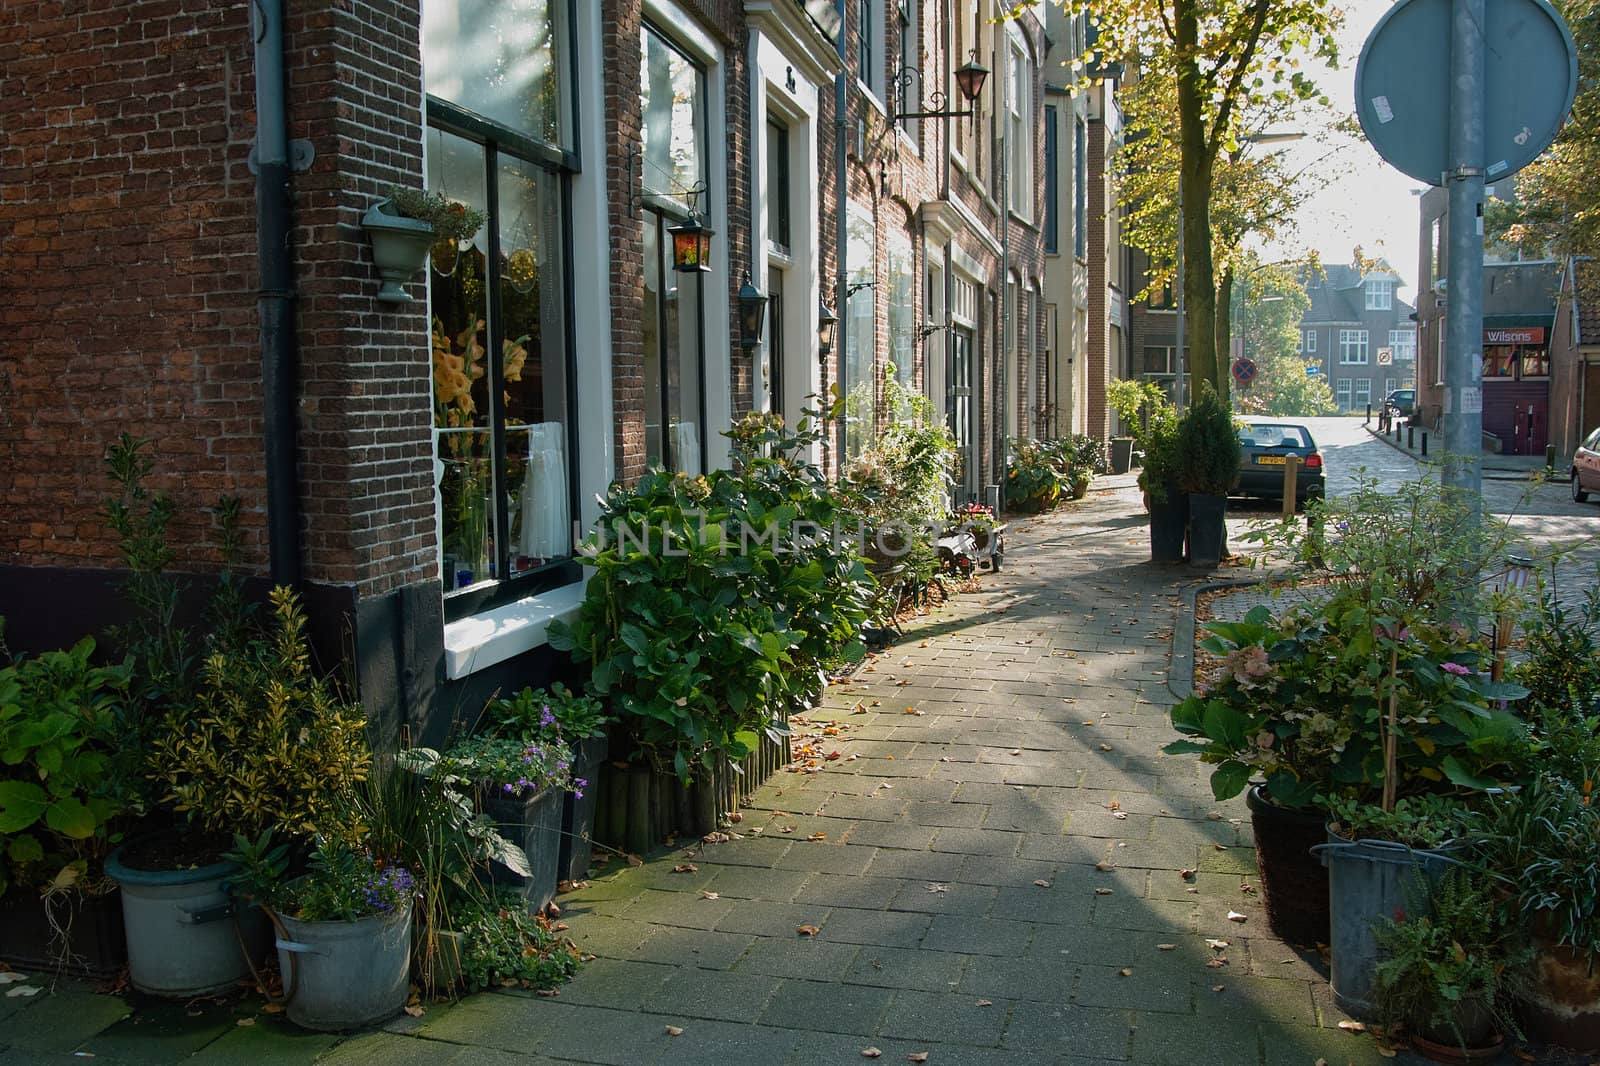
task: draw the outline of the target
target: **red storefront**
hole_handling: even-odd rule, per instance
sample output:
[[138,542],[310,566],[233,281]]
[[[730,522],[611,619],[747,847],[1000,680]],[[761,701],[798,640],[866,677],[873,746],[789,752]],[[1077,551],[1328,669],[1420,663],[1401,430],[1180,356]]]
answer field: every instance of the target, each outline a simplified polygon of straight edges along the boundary
[[1548,316],[1538,317],[1539,325],[1528,324],[1533,316],[1486,316],[1483,340],[1483,431],[1499,439],[1504,454],[1542,454],[1549,439],[1550,365]]

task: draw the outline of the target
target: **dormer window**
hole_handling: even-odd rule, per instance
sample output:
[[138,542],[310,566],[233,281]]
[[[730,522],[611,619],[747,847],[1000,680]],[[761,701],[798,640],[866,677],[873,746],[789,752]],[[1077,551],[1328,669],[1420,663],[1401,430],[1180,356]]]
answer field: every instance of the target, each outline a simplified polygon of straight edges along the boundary
[[1386,279],[1371,279],[1365,282],[1365,306],[1367,310],[1391,310],[1393,305],[1394,281]]

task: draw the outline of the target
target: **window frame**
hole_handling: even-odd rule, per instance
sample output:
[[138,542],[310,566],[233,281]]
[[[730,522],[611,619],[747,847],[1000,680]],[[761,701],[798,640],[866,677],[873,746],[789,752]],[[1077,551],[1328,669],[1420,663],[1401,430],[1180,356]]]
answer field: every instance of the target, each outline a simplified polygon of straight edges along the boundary
[[[581,172],[579,155],[570,148],[554,146],[499,123],[451,101],[424,92],[423,131],[435,130],[482,147],[486,202],[485,327],[487,342],[484,360],[489,419],[489,458],[495,502],[493,517],[495,577],[460,590],[447,588],[449,575],[443,574],[443,544],[439,545],[440,583],[444,622],[450,622],[581,580],[582,571],[571,544],[567,555],[514,575],[509,573],[511,527],[505,449],[506,436],[501,351],[506,332],[500,302],[499,172],[502,153],[554,175],[561,217],[560,243],[562,292],[560,341],[564,363],[564,438],[567,474],[566,491],[569,517],[580,515],[581,497],[578,481],[580,437],[576,426],[578,370],[576,328],[577,312],[573,281],[572,177]],[[575,130],[581,114],[573,83],[563,95],[567,120]],[[576,56],[576,21],[570,10],[562,12],[568,32],[559,37]],[[435,520],[443,529],[441,488],[434,482]],[[442,436],[434,433],[433,461],[442,462]],[[571,63],[562,65],[570,82],[576,81]],[[428,311],[431,332],[432,301],[430,296]]]
[[1352,408],[1372,403],[1372,378],[1354,378],[1353,383],[1353,389]]
[[1314,329],[1308,329],[1303,331],[1304,337],[1304,354],[1317,354],[1317,331]]
[[1074,145],[1074,256],[1081,260],[1087,260],[1088,179],[1087,156],[1087,124],[1082,116],[1075,116]]
[[[769,111],[766,117],[767,150],[765,154],[767,228],[766,239],[769,251],[788,257],[792,254],[793,219],[791,189],[792,156],[789,140],[790,128],[777,113]],[[775,163],[781,163],[781,168],[775,176]]]
[[1027,222],[1032,220],[1033,159],[1032,147],[1035,143],[1031,137],[1033,105],[1032,94],[1031,57],[1025,40],[1014,22],[1008,26],[1007,43],[1009,54],[1006,112],[1008,165],[1010,170],[1008,185],[1009,211]]
[[1365,310],[1389,311],[1393,309],[1395,283],[1392,279],[1384,278],[1376,278],[1365,281]]
[[1338,379],[1334,383],[1335,404],[1342,410],[1350,410],[1352,403],[1353,379],[1347,377]]
[[1055,105],[1045,104],[1043,108],[1044,120],[1044,209],[1041,228],[1044,251],[1048,255],[1059,255],[1059,211],[1057,203],[1059,189],[1058,128],[1058,111]]
[[[1395,362],[1414,361],[1416,354],[1416,329],[1390,329],[1389,334],[1389,345]],[[1400,337],[1405,339],[1404,346],[1397,342]],[[1403,350],[1406,354],[1402,355]]]
[[[1360,366],[1369,365],[1370,355],[1370,340],[1369,331],[1365,329],[1345,329],[1341,328],[1339,332],[1339,365]],[[1351,357],[1358,345],[1359,358]]]

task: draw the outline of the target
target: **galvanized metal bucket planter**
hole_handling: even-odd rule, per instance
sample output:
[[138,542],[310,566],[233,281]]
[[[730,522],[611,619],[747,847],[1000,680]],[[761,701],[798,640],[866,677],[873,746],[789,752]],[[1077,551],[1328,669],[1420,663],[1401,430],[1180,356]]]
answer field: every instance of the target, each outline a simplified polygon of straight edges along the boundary
[[282,931],[277,943],[285,990],[287,1017],[298,1026],[319,1031],[340,1031],[372,1025],[401,1012],[409,992],[412,928],[410,903],[393,912],[352,921],[304,921],[279,915]]

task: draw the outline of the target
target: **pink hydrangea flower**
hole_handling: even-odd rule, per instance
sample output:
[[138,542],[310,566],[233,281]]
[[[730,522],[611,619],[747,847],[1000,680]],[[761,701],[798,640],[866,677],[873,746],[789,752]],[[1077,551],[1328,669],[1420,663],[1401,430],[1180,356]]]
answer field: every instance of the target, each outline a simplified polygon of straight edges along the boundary
[[1453,662],[1446,662],[1441,664],[1441,668],[1447,672],[1459,676],[1467,676],[1472,672],[1469,667]]

